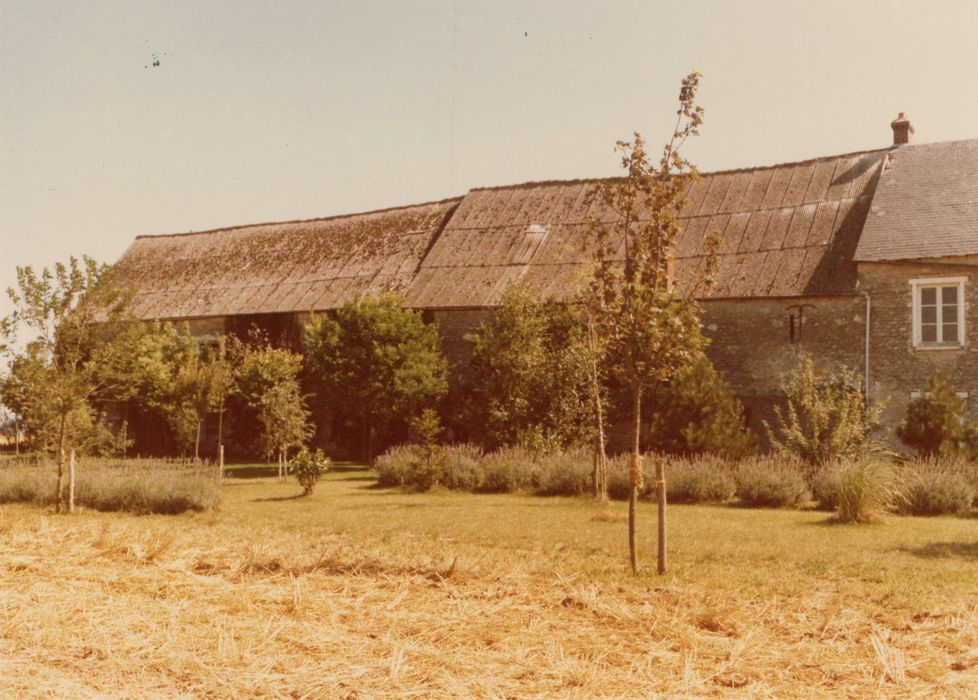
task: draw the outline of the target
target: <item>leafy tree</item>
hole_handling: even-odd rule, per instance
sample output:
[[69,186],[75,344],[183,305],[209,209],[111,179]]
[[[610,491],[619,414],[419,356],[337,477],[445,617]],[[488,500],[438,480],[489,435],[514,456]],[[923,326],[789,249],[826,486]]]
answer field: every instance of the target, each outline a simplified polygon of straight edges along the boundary
[[[0,322],[4,354],[20,360],[19,381],[25,382],[35,434],[54,435],[53,439],[43,439],[46,448],[54,450],[58,457],[57,510],[62,508],[65,461],[68,449],[81,449],[92,436],[104,431],[105,426],[95,414],[91,401],[112,392],[112,378],[105,376],[103,369],[116,349],[112,341],[127,319],[127,294],[110,283],[108,267],[84,256],[80,261],[72,256],[67,264],[57,263],[52,271],[46,268],[38,274],[30,266],[17,268],[17,289],[7,289],[15,310]],[[23,333],[24,350],[18,353],[15,349],[19,333]]]
[[310,436],[309,415],[298,379],[302,368],[302,357],[288,350],[265,345],[244,348],[236,373],[236,388],[256,416],[261,430],[259,441],[266,455],[275,455],[279,466],[279,477],[284,479],[287,463],[288,449],[301,447]]
[[472,373],[476,380],[471,391],[473,422],[485,427],[486,441],[490,446],[523,444],[536,435],[539,441],[563,446],[586,439],[590,431],[591,417],[586,330],[578,311],[572,307],[552,300],[539,300],[522,287],[514,286],[508,289],[488,320],[479,327],[473,346]]
[[400,298],[392,294],[385,294],[375,298],[358,298],[345,304],[332,315],[313,316],[306,329],[306,342],[312,380],[324,409],[342,424],[361,429],[363,458],[372,462],[377,438],[387,439],[394,425],[404,426],[407,420],[425,408],[433,407],[447,392],[447,364],[441,352],[437,328],[424,323],[419,312],[405,309]]
[[810,356],[802,355],[795,371],[787,377],[782,387],[787,399],[787,408],[775,407],[776,419],[774,428],[764,423],[772,447],[776,450],[795,454],[814,467],[835,459],[860,457],[870,445],[870,435],[878,424],[881,406],[867,408],[861,389],[861,381],[851,370],[845,369],[836,377],[824,377],[817,374]]
[[115,340],[118,351],[114,353],[104,371],[113,378],[116,388],[114,398],[122,404],[124,417],[128,417],[130,403],[134,402],[141,409],[148,409],[164,418],[179,449],[185,454],[192,450],[195,461],[199,459],[200,443],[203,424],[208,414],[223,411],[223,401],[231,389],[230,369],[225,338],[219,338],[216,344],[201,347],[193,336],[187,323],[177,327],[169,322],[131,323]]
[[438,485],[445,467],[445,460],[438,443],[443,431],[440,419],[436,410],[431,408],[425,408],[409,422],[413,438],[419,447],[417,462],[414,468],[419,478],[419,487],[423,490],[429,490]]
[[711,453],[735,459],[750,455],[755,449],[755,438],[745,424],[742,405],[735,397],[730,386],[726,383],[705,354],[700,353],[678,370],[669,381],[655,387],[651,396],[651,413],[650,448],[657,451],[678,454]]
[[[642,472],[640,447],[642,403],[647,388],[667,380],[699,350],[702,340],[697,330],[699,323],[692,288],[685,297],[674,291],[670,274],[671,253],[680,228],[679,215],[684,205],[684,193],[697,171],[681,154],[681,148],[690,136],[697,135],[704,110],[695,104],[700,76],[696,71],[682,80],[676,126],[658,161],[650,159],[644,139],[636,132],[630,142],[620,141],[616,144],[625,173],[621,179],[607,182],[600,190],[601,205],[610,216],[593,220],[590,225],[595,270],[585,300],[600,336],[606,340],[603,361],[611,376],[623,386],[628,394],[631,431],[629,518],[629,544],[631,569],[637,571],[635,528],[636,501]],[[656,466],[659,515],[658,572],[665,572],[665,489],[664,466],[660,460]]]
[[929,379],[927,391],[907,406],[905,418],[897,430],[898,437],[921,455],[926,457],[938,455],[947,456],[959,453],[974,428],[969,429],[967,422],[968,414],[965,400],[957,395],[956,388],[949,378],[939,371]]

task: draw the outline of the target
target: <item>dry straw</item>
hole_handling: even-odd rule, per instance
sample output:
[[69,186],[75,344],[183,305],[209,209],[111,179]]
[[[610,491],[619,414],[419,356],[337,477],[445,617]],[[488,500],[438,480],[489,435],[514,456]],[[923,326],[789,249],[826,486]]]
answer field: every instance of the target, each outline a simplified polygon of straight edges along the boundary
[[438,560],[411,552],[409,537],[367,546],[347,536],[323,532],[303,536],[269,525],[257,532],[252,524],[208,514],[177,519],[83,513],[73,518],[51,517],[32,507],[7,505],[0,519],[0,697],[288,697],[292,698],[527,697],[973,697],[978,676],[968,651],[978,647],[976,614],[935,614],[914,618],[860,600],[843,587],[818,585],[790,597],[741,595],[668,580],[588,579],[525,565],[483,566],[474,550]]

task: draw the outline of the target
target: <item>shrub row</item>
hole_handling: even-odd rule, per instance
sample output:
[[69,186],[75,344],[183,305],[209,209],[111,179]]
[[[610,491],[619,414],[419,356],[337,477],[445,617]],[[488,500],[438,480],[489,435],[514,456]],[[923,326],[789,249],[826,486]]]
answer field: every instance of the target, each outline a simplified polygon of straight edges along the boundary
[[[644,477],[639,496],[645,500],[654,497],[653,475],[656,459],[668,459],[666,477],[669,499],[673,503],[735,503],[749,507],[805,507],[814,500],[817,507],[827,510],[839,510],[844,520],[870,520],[883,510],[915,515],[959,514],[978,504],[978,468],[972,463],[944,460],[917,460],[898,465],[870,460],[832,463],[813,472],[802,461],[779,454],[752,457],[735,463],[710,455],[682,458],[646,455],[643,461]],[[486,454],[472,444],[439,448],[429,460],[416,445],[400,445],[388,451],[376,461],[379,485],[425,490],[438,486],[449,489],[488,493],[522,492],[543,495],[578,496],[591,493],[593,457],[589,449],[576,449],[554,454],[538,454],[522,448],[507,448]],[[608,460],[608,492],[611,499],[622,500],[628,497],[628,457],[624,455]]]
[[[126,511],[136,513],[176,514],[190,510],[200,511],[215,507],[220,501],[219,487],[212,474],[184,470],[140,468],[136,469],[95,466],[90,469],[81,464],[76,477],[75,502],[78,506],[103,511]],[[56,476],[53,466],[38,467],[9,467],[0,469],[0,502],[27,502],[42,505],[53,505],[55,500]]]

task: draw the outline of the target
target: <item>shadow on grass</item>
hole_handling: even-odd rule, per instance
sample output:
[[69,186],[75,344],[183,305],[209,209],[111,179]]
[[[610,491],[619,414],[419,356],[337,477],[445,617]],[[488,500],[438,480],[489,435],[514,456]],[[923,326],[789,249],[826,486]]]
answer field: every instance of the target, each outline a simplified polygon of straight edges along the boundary
[[[240,465],[229,465],[225,467],[225,476],[240,479],[250,479],[274,477],[278,475],[278,466],[274,464],[269,465],[259,464],[244,464]],[[375,477],[361,474],[368,469],[362,465],[344,463],[330,465],[328,474],[337,474],[360,473],[362,476],[353,476],[334,479],[338,481],[374,481]]]
[[299,493],[299,494],[288,496],[264,497],[252,499],[252,502],[274,502],[289,501],[301,499],[305,497],[305,494]]
[[918,547],[902,547],[897,550],[902,551],[917,557],[926,559],[953,558],[971,559],[978,560],[978,542],[965,543],[961,542],[934,542]]

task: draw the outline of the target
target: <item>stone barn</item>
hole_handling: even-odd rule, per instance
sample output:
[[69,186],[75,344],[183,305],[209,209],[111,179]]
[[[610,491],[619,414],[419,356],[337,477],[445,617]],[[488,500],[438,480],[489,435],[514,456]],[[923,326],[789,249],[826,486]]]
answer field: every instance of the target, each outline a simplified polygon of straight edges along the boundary
[[[703,174],[691,189],[674,255],[675,284],[682,290],[705,265],[707,237],[717,232],[722,239],[717,280],[703,301],[705,331],[711,340],[708,354],[744,403],[752,426],[771,415],[783,376],[796,365],[799,352],[809,353],[823,370],[848,367],[868,379],[868,400],[886,402],[885,421],[895,428],[908,403],[937,368],[945,371],[974,408],[978,379],[978,140],[910,145],[911,126],[902,116],[893,123],[894,143],[892,147],[792,163]],[[456,199],[321,219],[238,226],[203,232],[137,237],[115,266],[122,279],[135,286],[134,310],[142,318],[188,322],[198,337],[241,332],[254,325],[283,342],[295,342],[308,312],[332,310],[358,295],[395,291],[439,328],[450,363],[464,372],[472,334],[509,285],[519,282],[550,296],[569,300],[586,281],[588,267],[583,242],[588,220],[601,216],[597,179],[475,189]]]

